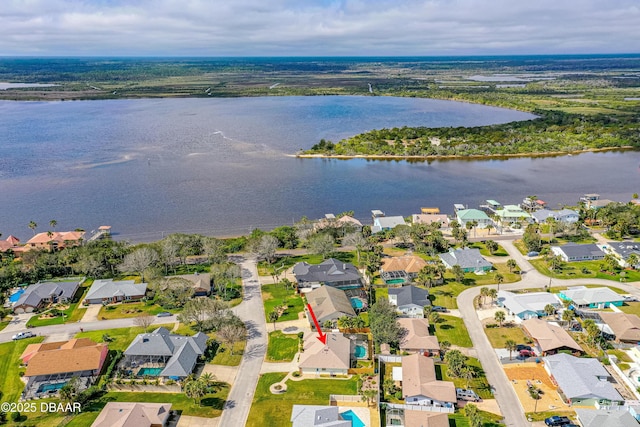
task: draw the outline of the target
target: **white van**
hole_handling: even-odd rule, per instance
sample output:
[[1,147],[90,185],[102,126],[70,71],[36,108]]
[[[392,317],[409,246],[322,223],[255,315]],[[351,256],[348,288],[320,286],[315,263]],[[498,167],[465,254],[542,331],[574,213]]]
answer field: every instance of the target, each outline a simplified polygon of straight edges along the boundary
[[458,400],[462,400],[471,401],[477,402],[480,401],[480,397],[473,390],[457,388],[456,391],[456,395]]

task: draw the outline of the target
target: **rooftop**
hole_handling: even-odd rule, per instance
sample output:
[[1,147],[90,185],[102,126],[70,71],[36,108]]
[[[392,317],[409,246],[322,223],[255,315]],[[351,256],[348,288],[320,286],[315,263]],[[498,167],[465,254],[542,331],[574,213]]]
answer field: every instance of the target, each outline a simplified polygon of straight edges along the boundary
[[584,305],[602,303],[616,301],[624,301],[624,297],[607,287],[589,288],[582,286],[574,286],[562,291],[562,294],[578,305]]
[[167,403],[156,403],[114,402],[108,402],[102,410],[94,422],[90,427],[148,427],[164,425],[170,414],[171,404]]
[[299,368],[322,369],[347,369],[351,368],[351,341],[340,333],[327,333],[326,344],[323,344],[318,338],[316,334],[308,334],[304,341],[304,351],[300,354]]
[[538,344],[541,350],[545,352],[566,348],[581,352],[583,352],[583,350],[577,342],[563,329],[544,320],[536,318],[532,318],[522,322],[522,324],[525,329]]
[[406,329],[407,333],[400,344],[400,349],[439,350],[440,348],[437,337],[433,336],[429,334],[429,323],[427,319],[413,318],[398,318],[397,320],[401,327]]

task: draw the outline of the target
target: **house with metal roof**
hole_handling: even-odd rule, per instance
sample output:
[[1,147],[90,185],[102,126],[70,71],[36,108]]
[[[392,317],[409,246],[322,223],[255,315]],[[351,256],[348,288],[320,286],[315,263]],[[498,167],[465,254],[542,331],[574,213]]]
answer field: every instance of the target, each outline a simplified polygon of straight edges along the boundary
[[517,293],[502,290],[497,293],[497,305],[506,309],[509,314],[513,315],[522,320],[541,317],[546,315],[545,308],[548,304],[557,309],[562,308],[562,303],[558,297],[554,294],[546,292],[539,292]]
[[410,405],[433,406],[451,409],[452,413],[457,401],[455,386],[453,382],[437,380],[435,369],[435,364],[433,359],[420,354],[415,354],[402,357],[402,374],[401,378],[402,394],[406,404]]
[[166,328],[161,327],[150,333],[139,334],[124,352],[124,357],[120,367],[133,371],[134,375],[140,376],[151,375],[176,379],[185,377],[192,373],[199,356],[205,353],[208,338],[206,334],[199,332],[193,336],[184,336],[170,333]]
[[579,213],[575,211],[570,209],[552,210],[545,209],[541,209],[532,213],[531,215],[533,219],[536,223],[545,223],[548,218],[554,218],[558,222],[569,224],[576,223],[579,219]]
[[617,409],[610,409],[606,410],[602,409],[590,409],[576,408],[575,410],[578,420],[582,427],[638,427],[638,422],[628,410],[626,407],[613,407]]
[[[606,249],[622,260],[621,263],[624,267],[640,268],[640,245],[638,242],[630,241],[624,241],[620,242],[609,242]],[[638,257],[639,261],[634,265],[630,265],[627,261],[632,254]]]
[[586,261],[601,260],[605,258],[605,254],[597,244],[586,244],[568,243],[561,246],[551,246],[552,254],[559,256],[566,262]]
[[12,307],[13,312],[17,314],[28,313],[41,309],[50,304],[66,302],[71,302],[79,286],[85,280],[83,278],[79,280],[75,279],[51,282],[43,282],[30,285],[24,291],[18,300]]
[[493,268],[492,264],[485,259],[480,253],[479,249],[475,248],[464,248],[462,249],[452,249],[447,253],[439,254],[440,259],[442,260],[448,270],[449,269],[456,265],[460,266],[464,272],[475,272],[488,271]]
[[499,218],[500,222],[504,224],[511,224],[518,223],[522,221],[529,221],[531,217],[529,213],[523,210],[520,206],[514,205],[506,205],[501,208],[495,211],[495,215]]
[[396,306],[398,310],[403,316],[420,318],[424,317],[424,307],[431,305],[429,298],[429,294],[428,290],[411,285],[398,288],[389,288],[388,293],[388,297],[389,301],[392,305]]
[[581,355],[584,352],[582,348],[563,328],[538,318],[533,318],[522,321],[523,331],[528,334],[535,342],[540,354],[547,355],[551,355],[563,350],[567,350]]
[[384,216],[374,218],[373,224],[371,228],[372,235],[373,234],[383,231],[391,230],[400,225],[406,225],[405,219],[401,216],[390,216],[388,217]]
[[637,315],[624,313],[612,312],[598,312],[601,319],[607,326],[609,331],[615,336],[615,340],[619,342],[636,343],[640,342],[640,319]]
[[[356,315],[352,304],[344,291],[330,286],[323,286],[305,294],[308,303],[311,307],[319,323],[321,324],[327,321],[334,321],[344,316],[355,317]],[[310,323],[313,328],[313,322],[310,315],[306,313]]]
[[614,381],[611,375],[597,359],[591,358],[579,358],[563,353],[552,355],[543,358],[544,367],[550,377],[558,386],[558,392],[567,404],[578,406],[592,406],[598,403],[603,405],[622,404],[624,399],[611,383]]
[[607,287],[590,288],[583,286],[575,286],[559,292],[558,294],[560,298],[567,301],[571,301],[573,306],[579,308],[607,308],[611,306],[622,306],[624,302],[624,297]]
[[397,320],[401,327],[406,329],[406,333],[401,341],[399,345],[400,349],[407,352],[425,354],[423,353],[439,354],[440,346],[436,336],[430,335],[429,330],[429,320],[422,318],[399,318]]
[[353,354],[355,350],[353,341],[346,337],[340,333],[328,333],[326,336],[326,344],[320,341],[316,334],[307,334],[303,344],[304,351],[301,353],[299,361],[299,369],[302,374],[317,375],[346,375],[351,367],[351,361],[354,360]]
[[90,427],[164,427],[168,425],[172,403],[130,402],[108,402],[102,410],[94,422]]
[[484,212],[480,210],[476,209],[462,209],[456,211],[456,218],[458,222],[462,227],[466,227],[466,223],[476,221],[478,228],[485,228],[488,226],[494,226],[494,224],[490,217]]
[[294,265],[293,270],[298,285],[298,289],[303,291],[306,290],[318,288],[323,285],[344,289],[353,289],[362,287],[362,280],[358,269],[352,264],[341,261],[334,258],[330,258],[317,265],[300,262]]
[[142,299],[146,295],[147,283],[137,283],[133,280],[114,281],[113,279],[101,279],[95,280],[84,299],[84,304],[105,304],[126,301],[133,301]]

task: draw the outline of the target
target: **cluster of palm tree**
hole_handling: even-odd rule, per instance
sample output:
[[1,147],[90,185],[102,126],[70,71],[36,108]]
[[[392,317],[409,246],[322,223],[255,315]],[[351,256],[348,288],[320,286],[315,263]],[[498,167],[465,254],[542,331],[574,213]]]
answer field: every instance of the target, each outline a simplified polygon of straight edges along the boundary
[[217,382],[214,376],[210,373],[205,373],[197,378],[192,374],[187,377],[183,383],[182,387],[183,391],[187,397],[192,398],[200,407],[201,405],[202,398],[208,394],[214,393],[221,388],[221,384]]
[[337,324],[340,329],[348,329],[346,330],[355,329],[361,329],[365,327],[366,323],[364,319],[360,316],[350,317],[352,316],[343,316],[338,319]]
[[480,296],[482,297],[481,302],[483,306],[486,298],[490,298],[491,300],[491,305],[497,299],[497,295],[498,293],[497,289],[493,288],[483,287],[480,290]]

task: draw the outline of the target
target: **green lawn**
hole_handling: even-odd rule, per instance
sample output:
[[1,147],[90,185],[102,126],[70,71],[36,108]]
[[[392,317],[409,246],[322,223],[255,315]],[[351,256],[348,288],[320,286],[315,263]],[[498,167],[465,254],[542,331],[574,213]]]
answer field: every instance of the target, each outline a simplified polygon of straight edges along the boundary
[[280,331],[275,331],[270,333],[269,334],[269,338],[267,354],[267,361],[274,362],[286,361],[287,362],[292,361],[299,348],[299,340],[296,334],[290,335],[284,334]]
[[640,271],[628,270],[619,271],[615,274],[609,274],[600,270],[601,261],[585,261],[565,263],[560,271],[551,272],[547,263],[544,259],[540,258],[530,261],[533,266],[541,273],[547,276],[560,279],[587,278],[596,278],[620,282],[621,276],[621,272],[624,272],[624,280],[628,282],[640,281]]
[[516,342],[516,344],[521,344],[525,342],[525,337],[524,333],[520,327],[516,326],[510,327],[504,327],[492,328],[485,328],[485,332],[493,348],[505,348],[506,344],[505,345],[506,340],[510,339]]
[[[210,363],[219,365],[232,366],[239,366],[246,346],[246,340],[234,344],[233,349],[233,355],[227,346],[221,343],[217,350],[215,355],[213,359]],[[215,339],[215,332],[208,335]]]
[[640,315],[640,302],[625,302],[622,306],[618,307],[619,309],[625,313],[630,314]]
[[[509,255],[508,254],[506,250],[500,245],[498,243],[498,250],[496,251],[492,254],[490,252],[486,247],[486,245],[482,242],[475,242],[468,247],[472,248],[476,248],[479,249],[481,254],[485,256],[505,257]],[[488,239],[486,240],[490,240],[492,239]]]
[[439,342],[447,341],[454,345],[462,347],[472,347],[472,343],[463,321],[461,318],[453,316],[440,314],[440,321],[435,324],[435,334],[437,337]]
[[179,309],[165,309],[156,304],[152,304],[148,305],[144,302],[133,302],[129,303],[124,303],[114,304],[102,307],[97,317],[102,320],[118,319],[123,318],[131,318],[146,314],[152,315],[154,316],[161,312],[166,311],[174,313],[179,312]]
[[329,405],[329,394],[356,394],[357,381],[355,377],[349,380],[339,379],[313,379],[301,381],[287,381],[288,390],[284,393],[276,395],[270,393],[269,388],[272,384],[280,381],[287,375],[283,373],[269,373],[261,376],[258,383],[246,426],[251,427],[291,427],[290,421],[291,411],[294,404],[313,405]]
[[[440,370],[440,375],[438,377],[445,381],[453,381],[457,389],[458,388],[472,388],[482,399],[489,399],[493,398],[484,372],[478,359],[469,357],[467,360],[467,365],[471,367],[476,373],[476,377],[469,382],[469,387],[467,387],[467,381],[463,379],[451,377],[447,376],[447,364],[438,364],[437,366]],[[436,368],[436,374],[438,374],[438,368]]]
[[[323,256],[316,254],[307,254],[309,255],[287,256],[279,257],[273,264],[269,265],[265,260],[258,263],[258,274],[261,276],[270,276],[271,272],[274,267],[281,271],[287,270],[299,262],[306,262],[310,264],[319,264],[324,261]],[[357,257],[355,252],[339,252],[337,251],[330,255],[332,257],[345,262],[353,263],[357,261]]]
[[[499,422],[503,417],[487,412],[483,411],[479,411],[482,421],[482,427],[499,427],[504,425]],[[468,420],[461,410],[453,414],[449,414],[449,427],[471,427]]]
[[[123,328],[94,331],[81,332],[75,335],[76,338],[89,338],[99,343],[103,341],[103,336],[106,334],[110,336],[112,340],[108,344],[110,350],[125,350],[137,335],[144,332],[143,328],[139,327],[133,327],[129,328]],[[149,329],[150,331],[162,326],[170,330],[173,328],[173,324],[166,324],[162,325],[154,325]]]
[[24,388],[24,384],[21,380],[19,374],[20,356],[29,344],[37,343],[43,341],[43,337],[35,337],[16,341],[0,344],[0,395],[3,402],[18,402],[19,397]]
[[286,289],[284,285],[276,284],[262,285],[262,297],[265,309],[265,315],[268,321],[268,315],[272,312],[275,307],[286,303],[288,307],[282,316],[278,320],[278,322],[292,320],[297,320],[300,312],[304,310],[304,303],[302,297],[296,294],[294,289]]
[[11,316],[8,316],[1,321],[0,322],[0,331],[1,331],[9,324],[11,320]]
[[[79,287],[74,296],[73,301],[67,309],[63,310],[64,316],[59,316],[40,319],[38,314],[34,315],[27,323],[28,326],[36,327],[78,322],[82,318],[86,311],[86,307],[83,306],[82,303],[84,296],[93,282],[93,279],[88,279]],[[39,314],[46,314],[47,310],[46,310]]]

